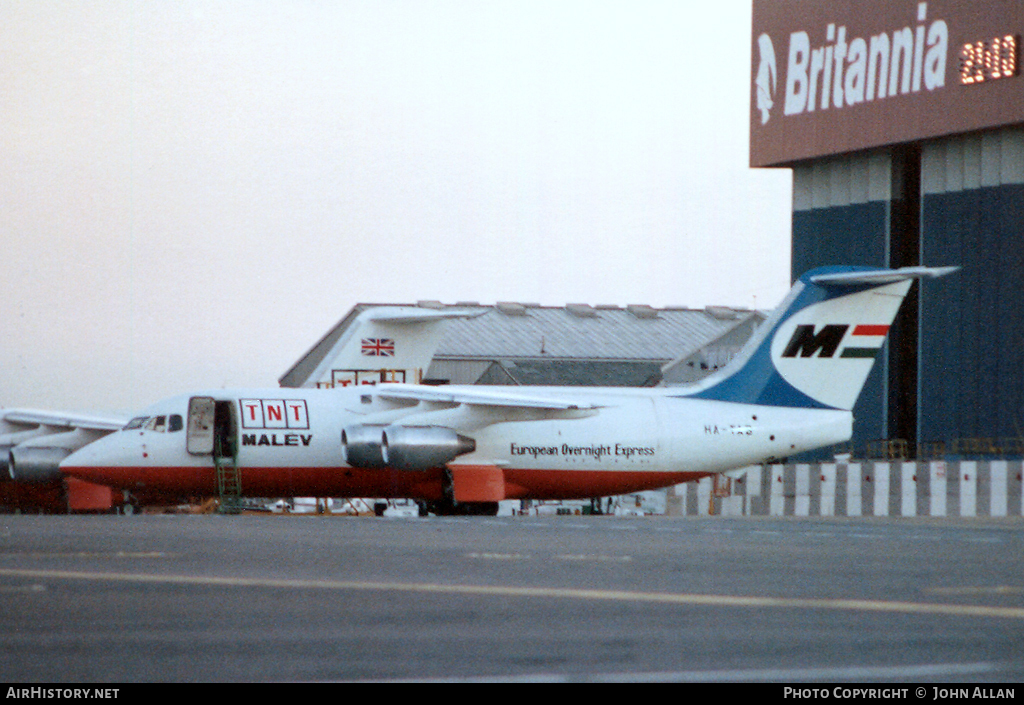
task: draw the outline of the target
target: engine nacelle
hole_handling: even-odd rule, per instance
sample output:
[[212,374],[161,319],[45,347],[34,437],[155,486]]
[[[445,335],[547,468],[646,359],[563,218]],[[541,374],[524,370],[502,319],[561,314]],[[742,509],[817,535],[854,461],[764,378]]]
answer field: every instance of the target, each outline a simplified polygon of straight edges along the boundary
[[108,431],[102,430],[81,428],[70,431],[53,433],[49,427],[40,427],[42,433],[29,438],[10,448],[8,455],[8,472],[12,481],[24,483],[48,483],[59,479],[63,476],[59,468],[60,463],[73,452],[105,435]]
[[[25,441],[45,435],[51,432],[41,426],[40,427],[21,431],[4,433],[0,434],[0,481],[8,481],[13,480],[13,472],[10,460],[10,450]],[[4,424],[4,426],[11,426],[11,424]]]
[[404,470],[421,470],[443,466],[460,455],[475,451],[475,440],[458,434],[454,429],[434,426],[409,426],[366,424],[347,427],[342,432],[342,459],[349,466],[363,468],[379,468],[388,467]]
[[29,483],[48,483],[59,479],[63,476],[58,466],[72,451],[66,448],[52,447],[27,447],[23,446],[11,449],[9,456],[9,472],[12,480],[16,482]]
[[382,449],[384,425],[367,424],[348,427],[342,430],[341,443],[342,461],[353,467],[366,468],[381,468],[385,466]]
[[388,426],[383,432],[382,455],[386,466],[404,470],[421,470],[443,466],[460,455],[474,451],[476,446],[474,439],[460,435],[451,428],[432,426]]

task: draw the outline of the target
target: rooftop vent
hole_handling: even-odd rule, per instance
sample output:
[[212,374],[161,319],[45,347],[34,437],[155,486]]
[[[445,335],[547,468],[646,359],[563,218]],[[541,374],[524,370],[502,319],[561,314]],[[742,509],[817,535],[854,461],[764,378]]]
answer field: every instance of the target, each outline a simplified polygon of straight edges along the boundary
[[596,318],[597,314],[594,308],[588,304],[567,304],[565,308],[568,313],[579,318]]
[[526,308],[523,304],[515,302],[498,302],[495,307],[502,313],[508,316],[526,316]]
[[740,317],[739,313],[733,308],[721,306],[707,306],[704,311],[712,317],[721,320],[735,320]]
[[658,319],[658,311],[649,305],[628,305],[627,310],[634,316],[639,319]]

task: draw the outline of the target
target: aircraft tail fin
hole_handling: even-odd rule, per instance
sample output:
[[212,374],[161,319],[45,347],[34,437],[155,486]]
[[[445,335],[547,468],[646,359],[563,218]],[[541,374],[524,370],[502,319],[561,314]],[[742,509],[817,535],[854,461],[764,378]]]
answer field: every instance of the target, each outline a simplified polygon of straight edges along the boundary
[[420,383],[430,364],[443,332],[444,323],[450,319],[473,317],[484,312],[455,309],[428,309],[411,306],[380,306],[366,309],[344,320],[333,329],[280,379],[281,387],[329,388],[375,384],[383,382]]
[[765,405],[849,410],[853,408],[899,309],[915,279],[940,277],[955,271],[957,267],[882,269],[859,267],[827,267],[810,271],[800,278],[780,305],[733,361],[719,372],[702,381],[690,397]]

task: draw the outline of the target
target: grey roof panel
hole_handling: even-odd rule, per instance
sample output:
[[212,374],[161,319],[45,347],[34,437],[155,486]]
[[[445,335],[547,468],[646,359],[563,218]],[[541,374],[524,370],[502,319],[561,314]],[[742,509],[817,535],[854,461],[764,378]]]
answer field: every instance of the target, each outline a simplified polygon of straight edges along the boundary
[[[447,323],[434,360],[490,360],[507,359],[652,361],[662,364],[679,359],[712,342],[752,315],[751,311],[735,310],[736,316],[722,314],[734,310],[716,306],[699,310],[679,308],[656,309],[648,306],[634,305],[627,307],[551,307],[503,302],[495,306],[459,305],[461,311],[481,311],[482,315],[451,320]],[[298,386],[324,358],[357,315],[368,308],[400,304],[358,304],[280,379],[282,386]],[[419,302],[420,306],[442,309],[449,308],[438,302]]]
[[[594,309],[591,317],[579,317],[562,308],[527,308],[525,315],[507,316],[492,310],[478,318],[450,321],[435,357],[489,357],[657,360],[674,360],[685,352],[701,346],[736,325],[736,320],[716,317],[703,310],[671,309],[659,310],[656,318],[640,318],[624,309]],[[748,312],[740,312],[744,318]]]
[[634,387],[655,386],[662,378],[660,365],[649,361],[629,362],[609,360],[521,360],[512,365],[503,365],[505,372],[519,385],[565,386]]

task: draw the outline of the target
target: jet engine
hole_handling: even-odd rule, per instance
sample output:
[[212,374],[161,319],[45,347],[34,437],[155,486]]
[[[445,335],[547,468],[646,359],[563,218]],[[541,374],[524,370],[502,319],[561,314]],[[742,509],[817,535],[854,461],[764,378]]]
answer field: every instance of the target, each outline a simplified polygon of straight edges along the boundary
[[16,482],[45,483],[60,479],[62,475],[59,469],[59,464],[72,452],[67,448],[24,447],[16,447],[10,450],[9,459],[9,472],[12,480]]
[[71,453],[104,435],[106,431],[83,429],[54,433],[50,427],[41,426],[30,436],[22,436],[17,443],[10,441],[0,444],[1,449],[5,444],[9,449],[7,456],[7,473],[10,480],[23,483],[48,483],[63,478],[58,465]]
[[457,457],[475,450],[476,445],[474,439],[463,436],[452,429],[438,426],[361,425],[347,428],[342,432],[342,455],[345,462],[354,467],[371,468],[390,467],[402,470],[422,470],[443,466]]
[[473,452],[476,446],[474,440],[459,434],[451,428],[431,426],[392,426],[384,429],[382,447],[384,461],[388,466],[406,470],[425,469],[442,466],[463,454]]
[[[47,431],[41,427],[32,429],[0,434],[0,469],[0,480],[6,481],[13,480],[13,474],[12,465],[10,459],[10,451],[21,443],[46,434]],[[2,424],[5,426],[11,427],[11,424]]]
[[384,425],[377,425],[370,424],[352,426],[342,430],[341,441],[342,461],[353,467],[366,468],[381,468],[385,466],[382,449]]

